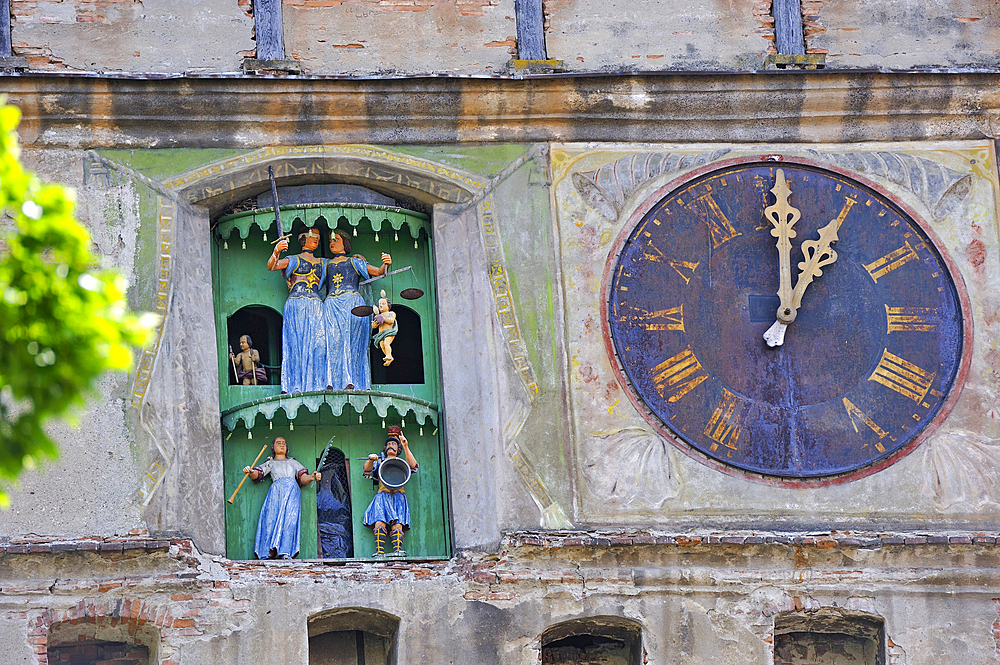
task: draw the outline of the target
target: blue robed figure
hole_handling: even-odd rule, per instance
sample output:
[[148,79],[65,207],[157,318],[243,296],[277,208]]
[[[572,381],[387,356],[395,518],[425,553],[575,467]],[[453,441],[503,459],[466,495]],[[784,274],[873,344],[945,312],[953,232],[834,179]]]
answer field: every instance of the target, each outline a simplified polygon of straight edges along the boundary
[[260,482],[266,474],[271,476],[272,483],[260,513],[255,539],[254,552],[258,559],[277,558],[294,558],[299,554],[300,542],[301,488],[322,477],[320,472],[309,474],[306,468],[295,459],[287,456],[287,441],[282,437],[276,437],[272,443],[272,456],[259,466],[242,469],[255,482]]
[[371,376],[368,351],[369,335],[368,318],[352,315],[352,309],[365,303],[359,291],[360,282],[369,277],[383,275],[391,264],[390,254],[382,253],[382,265],[377,268],[367,263],[363,258],[350,256],[350,238],[337,231],[331,235],[329,247],[332,257],[326,261],[324,276],[328,294],[323,302],[323,320],[326,338],[327,356],[325,386],[329,389],[343,389],[366,390],[371,389]]
[[289,287],[289,294],[283,309],[282,340],[281,393],[292,393],[324,390],[328,384],[327,377],[327,342],[323,319],[323,303],[318,294],[324,278],[325,260],[315,257],[314,252],[319,245],[320,235],[317,229],[310,228],[298,236],[303,251],[299,254],[280,259],[278,254],[289,246],[286,238],[277,243],[267,265],[269,270],[283,272]]

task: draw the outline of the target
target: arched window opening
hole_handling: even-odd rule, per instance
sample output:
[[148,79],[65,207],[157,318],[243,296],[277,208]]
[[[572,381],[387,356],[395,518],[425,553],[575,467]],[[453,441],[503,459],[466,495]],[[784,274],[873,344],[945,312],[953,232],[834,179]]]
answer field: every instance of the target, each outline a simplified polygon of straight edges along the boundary
[[316,459],[316,465],[322,476],[317,489],[317,551],[321,558],[354,558],[351,503],[348,462],[343,451],[338,448],[331,448],[326,460]]
[[130,629],[128,623],[110,625],[110,617],[99,616],[51,624],[46,642],[47,662],[51,664],[68,665],[97,665],[108,663],[119,665],[150,665],[158,662],[157,646],[159,639],[157,632],[147,626]]
[[85,642],[68,645],[48,647],[47,651],[49,663],[61,665],[96,665],[106,663],[113,663],[117,665],[149,665],[149,649],[142,645],[137,645],[118,642],[99,642]]
[[[240,309],[227,319],[227,338],[231,349],[237,355],[241,353],[240,339],[245,335],[251,339],[253,348],[259,353],[260,363],[265,371],[264,385],[280,385],[281,341],[282,318],[281,314],[267,306],[251,305]],[[235,369],[229,368],[229,385],[243,384],[246,380],[255,386],[261,384],[259,375],[255,384],[252,375],[246,376],[243,380],[237,381],[236,372],[244,369],[239,366]]]
[[567,621],[550,627],[541,635],[541,662],[545,664],[566,664],[589,665],[594,662],[609,665],[639,665],[642,661],[641,626],[636,622],[619,617],[601,616]]
[[308,623],[309,643],[309,665],[396,665],[395,643],[399,625],[399,618],[381,611],[363,608],[344,608],[325,612],[310,618]]
[[848,662],[854,665],[885,665],[884,622],[882,618],[869,615],[850,614],[830,609],[823,609],[815,612],[786,614],[776,617],[774,636],[774,665],[823,665]]
[[370,348],[370,361],[373,384],[424,384],[423,351],[419,314],[409,307],[393,302],[390,309],[396,314],[398,331],[391,344],[394,360],[388,367],[383,364],[384,355],[381,349],[372,344]]

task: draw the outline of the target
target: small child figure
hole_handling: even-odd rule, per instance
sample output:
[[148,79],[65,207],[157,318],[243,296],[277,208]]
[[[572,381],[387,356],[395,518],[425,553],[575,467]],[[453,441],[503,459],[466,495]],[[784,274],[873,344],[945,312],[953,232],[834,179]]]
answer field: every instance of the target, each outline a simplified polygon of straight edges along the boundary
[[268,382],[265,369],[260,366],[260,356],[258,351],[252,348],[252,339],[247,335],[242,335],[240,339],[241,352],[235,355],[230,350],[230,357],[236,366],[237,381],[242,381],[242,385],[256,385]]
[[398,332],[398,328],[395,313],[390,311],[390,304],[386,296],[385,290],[381,290],[381,297],[378,303],[378,311],[372,322],[372,328],[377,331],[373,337],[373,343],[383,351],[384,357],[383,365],[388,367],[393,361],[391,344]]

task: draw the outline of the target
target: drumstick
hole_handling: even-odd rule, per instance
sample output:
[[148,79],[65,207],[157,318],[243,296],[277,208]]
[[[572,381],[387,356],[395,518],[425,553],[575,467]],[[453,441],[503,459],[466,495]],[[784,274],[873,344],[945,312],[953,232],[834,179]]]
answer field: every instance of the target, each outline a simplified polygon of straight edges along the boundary
[[[240,490],[247,477],[248,477],[250,472],[244,473],[244,477],[241,481],[231,497],[229,498],[228,503],[232,504],[234,501],[236,495]],[[251,471],[252,473],[253,467],[267,448],[268,444],[265,444],[251,466]]]

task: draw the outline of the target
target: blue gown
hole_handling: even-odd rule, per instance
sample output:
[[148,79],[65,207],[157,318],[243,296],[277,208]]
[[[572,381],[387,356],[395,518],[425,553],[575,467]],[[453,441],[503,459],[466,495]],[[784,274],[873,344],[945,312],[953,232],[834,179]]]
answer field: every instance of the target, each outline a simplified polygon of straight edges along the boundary
[[369,390],[371,386],[368,346],[370,323],[368,317],[357,317],[350,312],[354,307],[366,304],[359,292],[360,281],[368,278],[367,262],[357,258],[340,256],[325,262],[325,282],[327,286],[327,296],[323,304],[323,315],[327,347],[326,385],[340,391],[350,385],[356,390]]
[[288,265],[284,272],[285,277],[292,280],[291,288],[283,310],[281,380],[281,390],[285,393],[325,390],[327,385],[326,374],[327,343],[324,332],[323,317],[323,304],[319,296],[320,286],[323,280],[324,260],[315,258],[308,254],[300,254],[288,257]]
[[297,478],[301,471],[305,471],[304,466],[293,458],[274,460],[270,458],[258,468],[264,475],[271,475],[272,483],[260,513],[255,540],[254,552],[258,559],[269,558],[271,549],[275,550],[278,558],[293,558],[299,553],[300,537],[301,490]]

